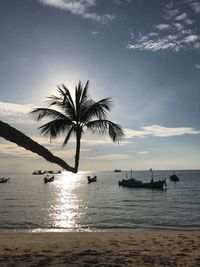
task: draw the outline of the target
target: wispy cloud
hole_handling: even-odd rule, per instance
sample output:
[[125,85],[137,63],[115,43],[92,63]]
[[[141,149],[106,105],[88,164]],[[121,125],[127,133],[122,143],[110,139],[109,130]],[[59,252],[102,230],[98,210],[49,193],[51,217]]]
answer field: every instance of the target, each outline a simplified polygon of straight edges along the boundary
[[[131,39],[127,46],[128,49],[141,50],[141,51],[145,50],[155,52],[165,50],[175,51],[177,52],[184,49],[200,49],[200,36],[199,27],[191,27],[194,23],[198,24],[199,21],[195,15],[195,13],[199,13],[200,4],[196,2],[190,2],[186,1],[184,2],[171,2],[164,7],[162,19],[161,23],[152,26],[152,32],[148,33],[131,34]],[[189,17],[187,13],[182,11],[185,7],[186,4],[189,9],[190,6],[190,13],[192,17]]]
[[89,12],[89,9],[92,7],[96,6],[97,2],[96,0],[38,0],[40,3],[54,7],[76,15],[82,16],[83,18],[90,19],[97,22],[104,24],[109,22],[113,20],[114,19],[114,15],[110,14],[98,14],[93,12]]
[[149,151],[140,151],[137,153],[142,155],[145,154],[149,154]]
[[191,134],[194,135],[198,135],[200,134],[200,130],[197,130],[193,128],[189,127],[183,127],[171,128],[165,127],[158,125],[150,125],[152,126],[147,126],[141,127],[142,130],[140,131],[128,129],[125,129],[126,138],[143,137],[143,138],[148,136],[165,137],[169,137],[187,135]]
[[102,155],[89,157],[86,159],[95,160],[118,160],[133,159],[134,157],[134,156],[126,154],[105,154],[107,155]]
[[0,158],[2,157],[4,158],[9,157],[15,158],[13,157],[22,158],[32,158],[37,157],[37,155],[29,151],[14,144],[12,143],[6,142],[4,143],[0,143]]
[[28,119],[27,115],[34,107],[33,105],[29,104],[24,104],[26,105],[20,104],[10,103],[4,102],[0,102],[0,119],[6,122],[15,123],[32,123],[30,119]]

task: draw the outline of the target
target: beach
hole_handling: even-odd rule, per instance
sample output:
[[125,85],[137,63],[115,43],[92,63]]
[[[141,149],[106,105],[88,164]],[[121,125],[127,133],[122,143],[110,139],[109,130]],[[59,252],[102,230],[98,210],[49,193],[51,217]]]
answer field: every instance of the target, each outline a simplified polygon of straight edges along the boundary
[[196,267],[200,266],[200,231],[152,230],[137,231],[93,232],[58,232],[36,233],[0,233],[0,266],[5,267],[18,266],[22,267],[31,266],[115,266],[135,266],[139,267],[146,266],[183,266]]

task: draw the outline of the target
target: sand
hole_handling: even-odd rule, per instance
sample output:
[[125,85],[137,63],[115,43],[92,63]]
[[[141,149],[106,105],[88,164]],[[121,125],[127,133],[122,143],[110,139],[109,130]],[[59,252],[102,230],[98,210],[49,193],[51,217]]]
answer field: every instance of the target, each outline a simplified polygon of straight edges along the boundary
[[163,230],[159,231],[118,232],[66,233],[0,233],[0,266],[4,267],[29,266],[89,266],[134,266],[138,267],[159,266],[170,266],[174,267],[179,266],[192,266],[196,267],[200,266],[200,231],[172,231]]

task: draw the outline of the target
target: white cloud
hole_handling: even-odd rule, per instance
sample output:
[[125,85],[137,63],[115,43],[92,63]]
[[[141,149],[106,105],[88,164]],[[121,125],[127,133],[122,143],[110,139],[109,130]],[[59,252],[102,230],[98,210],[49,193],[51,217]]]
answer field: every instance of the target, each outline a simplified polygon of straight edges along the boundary
[[99,22],[103,24],[107,23],[113,20],[114,19],[114,15],[107,14],[101,15],[99,15],[95,13],[86,13],[82,15],[82,17],[93,20]]
[[103,24],[107,23],[115,18],[114,17],[114,16],[110,14],[102,14],[100,15],[96,13],[91,13],[88,11],[90,7],[92,7],[96,6],[97,2],[96,0],[37,0],[41,3],[45,5],[47,5],[69,12],[73,14],[82,16],[83,18],[90,19]]
[[[196,17],[188,18],[187,13],[181,11],[185,10],[185,5],[190,5],[191,3],[187,1],[183,1],[179,2],[171,2],[165,6],[164,11],[161,22],[154,27],[157,31],[154,36],[149,33],[141,33],[137,34],[133,33],[130,34],[130,41],[127,46],[128,49],[138,50],[142,51],[145,50],[155,52],[167,50],[177,52],[181,50],[192,49],[200,49],[200,37],[199,28],[195,27],[191,28],[191,26],[195,21],[197,24]],[[198,6],[196,1],[193,6],[196,12],[198,11]],[[195,16],[193,13],[191,16]]]
[[200,131],[198,131],[194,129],[189,127],[185,127],[169,128],[158,125],[150,125],[152,126],[148,126],[142,127],[143,130],[150,135],[161,137],[179,136],[189,134],[200,134]]
[[165,23],[161,24],[160,24],[155,27],[160,30],[165,30],[170,28],[170,25],[168,24],[163,24]]
[[165,13],[164,18],[165,16],[166,20],[170,20],[176,16],[178,15],[179,11],[178,9],[175,9],[171,6],[173,5],[167,5],[165,11],[164,10]]
[[191,43],[192,41],[192,43],[198,40],[200,38],[196,35],[188,35],[190,36],[186,36],[183,41],[186,43]]
[[140,128],[143,129],[139,131],[135,130],[127,129],[125,130],[126,138],[143,137],[151,136],[162,137],[166,137],[179,136],[191,134],[195,135],[199,135],[200,134],[200,130],[196,130],[192,128],[188,127],[166,128],[168,127],[166,127],[158,125],[153,125],[149,126],[145,126]]
[[131,49],[146,50],[156,52],[160,50],[172,49],[176,50],[176,46],[178,50],[179,48],[175,42],[170,41],[168,37],[164,37],[166,38],[159,38],[156,40],[152,40],[150,39],[144,42],[142,39],[138,39],[136,44],[128,44],[127,48]]
[[178,21],[186,20],[187,18],[187,14],[185,13],[183,13],[181,14],[177,16],[176,16],[175,20]]
[[184,25],[183,25],[180,23],[175,23],[173,24],[175,28],[177,31],[182,31],[180,30],[184,29]]
[[31,121],[32,120],[28,119],[27,115],[34,107],[33,105],[29,104],[24,104],[26,105],[20,104],[10,103],[4,102],[0,102],[0,119],[4,121],[4,122],[23,123],[31,123]]
[[198,2],[195,2],[191,3],[191,5],[193,9],[196,13],[200,13],[200,3]]
[[29,104],[24,104],[26,105],[20,104],[11,103],[5,102],[0,102],[0,114],[3,113],[6,115],[9,115],[13,113],[22,114],[26,114],[31,111],[31,110],[33,107],[33,105]]
[[74,0],[76,1],[68,0],[40,0],[38,1],[45,5],[49,5],[63,10],[69,11],[74,14],[83,14],[86,12],[87,8],[95,5],[96,4],[96,0],[86,0],[78,1]]

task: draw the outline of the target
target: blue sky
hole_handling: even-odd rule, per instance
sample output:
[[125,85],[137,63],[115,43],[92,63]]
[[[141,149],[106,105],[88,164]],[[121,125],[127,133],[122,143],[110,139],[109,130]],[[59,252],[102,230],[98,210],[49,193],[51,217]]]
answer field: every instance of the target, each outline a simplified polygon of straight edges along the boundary
[[[200,165],[200,89],[200,2],[196,0],[165,1],[159,0],[55,0],[1,0],[0,17],[0,78],[1,82],[0,99],[0,119],[22,131],[73,165],[74,155],[74,140],[71,141],[65,149],[61,149],[62,137],[50,144],[48,139],[42,137],[37,129],[40,125],[32,120],[26,115],[32,108],[45,106],[45,98],[56,91],[56,85],[64,83],[70,88],[73,95],[75,85],[81,80],[84,84],[90,79],[90,93],[94,100],[99,100],[105,97],[113,97],[113,108],[108,118],[121,125],[125,129],[126,137],[119,146],[113,144],[109,138],[101,136],[84,135],[82,141],[80,170],[142,169],[198,169]],[[0,166],[2,171],[17,170],[31,171],[35,169],[53,168],[46,161],[25,150],[0,138]]]

